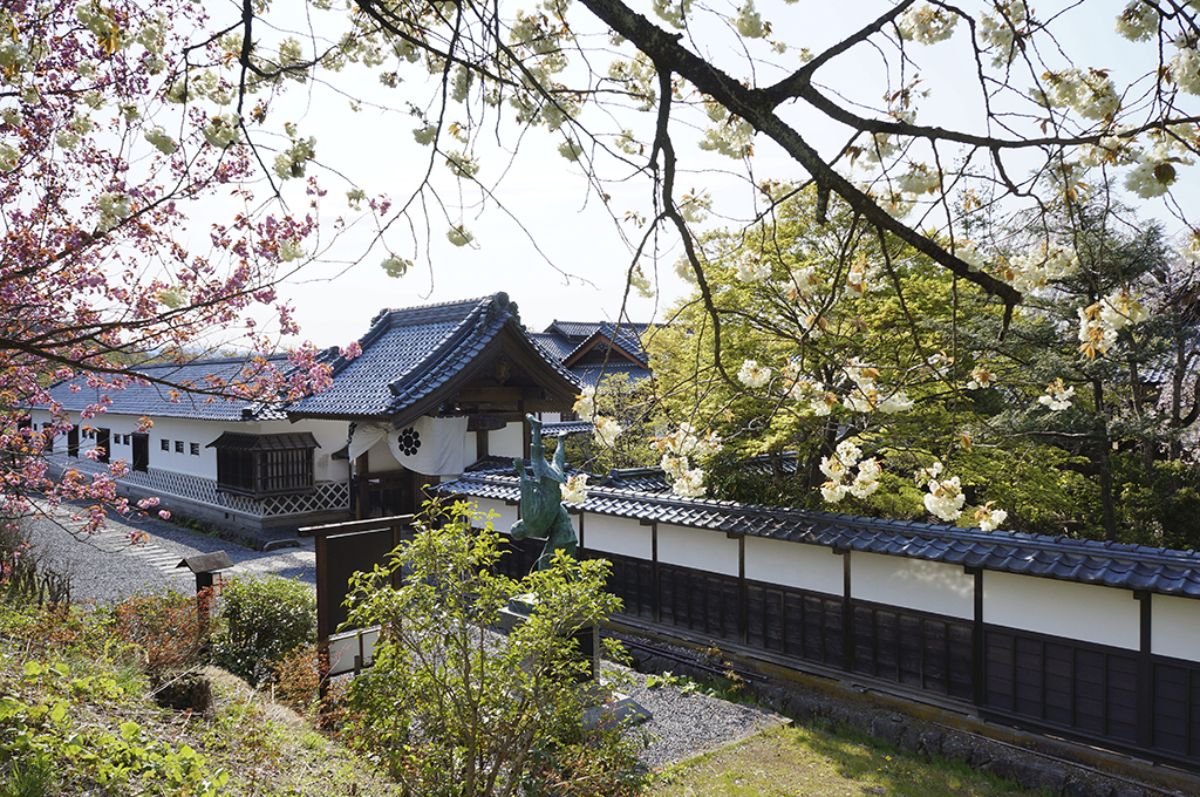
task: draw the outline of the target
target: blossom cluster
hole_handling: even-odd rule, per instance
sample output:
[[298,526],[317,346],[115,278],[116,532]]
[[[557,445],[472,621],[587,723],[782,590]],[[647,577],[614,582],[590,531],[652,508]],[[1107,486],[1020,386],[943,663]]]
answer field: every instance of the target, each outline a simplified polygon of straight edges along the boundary
[[703,435],[689,423],[683,422],[674,432],[662,434],[651,443],[655,450],[661,455],[660,464],[675,494],[685,497],[703,497],[706,493],[706,472],[695,463],[714,455],[723,447],[720,438],[714,431]]
[[577,397],[572,409],[579,419],[593,424],[593,437],[598,444],[607,447],[613,447],[624,430],[620,423],[614,418],[598,414],[596,403],[596,387],[589,386],[584,388]]
[[924,481],[927,491],[923,497],[924,506],[929,513],[946,522],[952,522],[962,514],[965,498],[958,475],[942,479],[943,464],[936,460],[931,466],[918,471],[917,476],[918,482]]
[[880,375],[878,368],[866,365],[854,357],[844,369],[852,385],[842,401],[844,407],[854,413],[864,414],[876,411],[888,414],[893,414],[906,411],[912,408],[913,402],[904,390],[897,388],[889,390],[881,389],[877,382]]
[[837,394],[827,389],[823,384],[804,375],[795,364],[790,364],[785,370],[785,375],[788,381],[785,391],[786,397],[795,402],[805,406],[813,416],[828,416],[839,403]]
[[1067,386],[1060,376],[1047,385],[1045,392],[1038,397],[1038,403],[1046,407],[1052,412],[1058,412],[1066,410],[1072,406],[1072,402],[1075,392],[1074,386]]
[[754,359],[745,359],[742,364],[737,375],[738,381],[750,389],[758,389],[764,387],[769,383],[773,373],[771,368],[760,364]]
[[1148,314],[1142,303],[1126,288],[1118,288],[1095,303],[1077,310],[1079,325],[1078,338],[1080,342],[1079,350],[1090,359],[1106,354],[1116,341],[1121,330],[1146,320]]
[[935,7],[928,3],[919,3],[911,6],[900,15],[896,23],[902,38],[927,45],[948,39],[952,35],[958,19],[957,15],[941,7]]
[[[827,477],[827,481],[820,487],[823,500],[829,503],[838,503],[848,494],[860,499],[867,498],[879,489],[882,469],[875,457],[863,459],[863,453],[860,447],[850,440],[843,440],[836,448],[832,455],[823,457],[820,464],[820,470]],[[854,470],[854,477],[849,476]]]
[[980,529],[984,531],[994,531],[1006,520],[1008,515],[1007,511],[993,507],[993,501],[977,507],[974,512],[974,519]]
[[582,505],[586,499],[588,488],[587,482],[589,477],[587,473],[576,473],[568,477],[561,489],[561,496],[564,503],[575,505]]

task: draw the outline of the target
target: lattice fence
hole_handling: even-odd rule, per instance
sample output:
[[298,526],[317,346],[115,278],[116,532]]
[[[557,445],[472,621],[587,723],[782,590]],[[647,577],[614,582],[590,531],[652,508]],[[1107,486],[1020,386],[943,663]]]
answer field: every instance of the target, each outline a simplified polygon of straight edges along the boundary
[[[216,480],[153,468],[145,472],[131,472],[117,480],[117,484],[137,486],[162,497],[175,497],[264,518],[348,509],[350,500],[349,484],[342,482],[317,482],[312,492],[292,495],[281,495],[258,498],[219,491]],[[87,460],[58,456],[53,458],[54,463],[61,471],[70,468],[86,473],[108,473],[107,466]]]

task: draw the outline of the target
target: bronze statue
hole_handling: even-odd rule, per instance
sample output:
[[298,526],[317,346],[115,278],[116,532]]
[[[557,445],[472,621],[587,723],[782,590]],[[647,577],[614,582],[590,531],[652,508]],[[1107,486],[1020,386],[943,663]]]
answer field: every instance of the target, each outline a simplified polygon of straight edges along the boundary
[[520,481],[520,503],[521,519],[512,525],[509,534],[515,540],[530,538],[546,539],[546,543],[537,563],[537,569],[546,569],[557,550],[563,550],[574,557],[579,543],[567,511],[562,503],[562,485],[566,483],[565,447],[560,439],[552,463],[546,462],[541,432],[542,422],[532,415],[526,415],[531,429],[531,459],[532,477],[527,474],[523,458],[514,458],[514,466]]

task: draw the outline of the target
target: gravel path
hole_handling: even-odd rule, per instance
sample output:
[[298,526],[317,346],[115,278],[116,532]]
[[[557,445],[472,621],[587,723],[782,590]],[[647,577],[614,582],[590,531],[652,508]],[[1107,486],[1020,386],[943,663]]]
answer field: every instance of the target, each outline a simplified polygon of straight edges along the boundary
[[653,714],[653,719],[639,727],[651,735],[652,742],[639,757],[647,766],[655,769],[690,758],[705,752],[748,737],[785,721],[781,717],[763,709],[730,702],[698,693],[685,694],[677,687],[658,687],[653,690],[639,685],[628,693]]
[[731,702],[671,684],[649,688],[645,685],[647,675],[606,662],[604,669],[617,691],[630,697],[652,714],[652,719],[634,727],[632,732],[646,734],[650,744],[638,755],[643,764],[652,769],[659,769],[746,738],[764,730],[788,722],[785,718],[759,707]]
[[[235,565],[227,574],[274,574],[314,584],[315,556],[311,539],[302,539],[300,548],[285,548],[263,553],[229,541],[190,530],[156,518],[150,518],[132,523],[110,518],[103,531],[92,534],[78,531],[80,524],[70,521],[70,508],[60,508],[51,519],[29,521],[30,537],[40,556],[52,567],[72,574],[72,598],[77,601],[115,602],[134,594],[172,589],[184,592],[194,590],[194,578],[186,568],[175,569],[181,559],[194,554],[225,550]],[[145,540],[132,544],[131,534],[144,531]]]

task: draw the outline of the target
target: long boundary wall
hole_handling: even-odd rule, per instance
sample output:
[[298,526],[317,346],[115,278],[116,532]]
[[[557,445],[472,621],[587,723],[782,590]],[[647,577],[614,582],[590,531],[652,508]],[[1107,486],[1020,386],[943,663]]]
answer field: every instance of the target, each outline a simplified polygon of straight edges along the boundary
[[[609,588],[623,599],[625,620],[726,644],[802,670],[839,674],[921,699],[957,706],[980,716],[1200,769],[1200,600],[959,566],[905,557],[843,550],[584,511],[574,513],[583,556],[608,558],[614,566]],[[527,572],[540,551],[541,540],[518,542],[503,566],[515,574]],[[483,511],[495,511],[494,527],[504,532],[520,515],[515,503],[498,499],[475,499]]]

